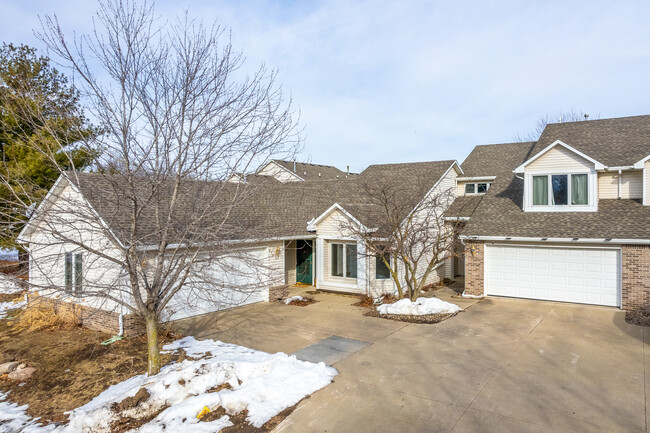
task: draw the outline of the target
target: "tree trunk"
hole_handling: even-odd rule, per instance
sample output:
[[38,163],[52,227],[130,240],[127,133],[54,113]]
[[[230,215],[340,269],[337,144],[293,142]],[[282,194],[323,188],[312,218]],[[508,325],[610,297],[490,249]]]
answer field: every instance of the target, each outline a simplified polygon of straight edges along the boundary
[[147,316],[146,319],[147,343],[148,349],[148,375],[150,376],[160,373],[161,365],[160,353],[158,343],[158,319],[154,316]]

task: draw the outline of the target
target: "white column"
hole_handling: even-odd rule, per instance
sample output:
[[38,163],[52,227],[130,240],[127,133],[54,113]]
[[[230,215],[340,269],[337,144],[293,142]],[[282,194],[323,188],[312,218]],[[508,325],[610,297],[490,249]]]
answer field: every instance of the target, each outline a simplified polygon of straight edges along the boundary
[[316,277],[316,287],[319,287],[323,280],[325,266],[324,261],[324,242],[322,238],[318,237],[315,241],[316,245],[315,253],[316,252],[314,259],[315,261]]
[[366,246],[364,242],[357,242],[357,249],[358,253],[357,258],[357,288],[361,290],[365,294],[367,294],[367,290],[366,283],[367,279],[366,258]]

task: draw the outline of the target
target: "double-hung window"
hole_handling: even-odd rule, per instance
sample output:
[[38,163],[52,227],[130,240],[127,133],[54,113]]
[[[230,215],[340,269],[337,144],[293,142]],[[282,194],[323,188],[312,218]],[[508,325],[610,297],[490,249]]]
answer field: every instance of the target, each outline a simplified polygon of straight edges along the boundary
[[331,243],[331,255],[330,259],[331,263],[331,275],[335,277],[357,278],[357,248],[356,244]]
[[589,195],[588,174],[551,174],[549,175],[536,175],[532,176],[532,202],[533,206],[585,206],[589,205]]
[[83,288],[83,258],[82,253],[65,253],[64,260],[64,268],[65,290],[70,293],[74,294],[76,296],[80,296]]

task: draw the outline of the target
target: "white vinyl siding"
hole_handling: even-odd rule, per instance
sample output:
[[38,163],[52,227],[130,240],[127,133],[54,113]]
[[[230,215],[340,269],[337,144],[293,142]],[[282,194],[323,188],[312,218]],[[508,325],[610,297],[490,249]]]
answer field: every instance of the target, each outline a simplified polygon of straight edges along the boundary
[[556,146],[528,165],[525,170],[527,172],[547,172],[560,171],[583,170],[593,168],[594,164],[588,160],[580,156],[568,149],[562,146]]
[[621,176],[621,199],[639,199],[643,198],[643,171],[625,171],[620,175],[616,172],[603,172],[598,174],[598,183],[599,199],[615,199],[619,198],[619,176]]
[[301,181],[303,180],[299,175],[288,170],[274,162],[269,162],[265,167],[258,171],[258,175],[274,177],[277,180],[281,182]]
[[485,293],[491,295],[612,306],[620,306],[620,276],[621,268],[620,249],[532,246],[498,245],[486,245],[485,254]]
[[643,203],[645,205],[650,205],[650,161],[646,161],[644,166],[643,175],[643,194],[645,194],[644,200]]

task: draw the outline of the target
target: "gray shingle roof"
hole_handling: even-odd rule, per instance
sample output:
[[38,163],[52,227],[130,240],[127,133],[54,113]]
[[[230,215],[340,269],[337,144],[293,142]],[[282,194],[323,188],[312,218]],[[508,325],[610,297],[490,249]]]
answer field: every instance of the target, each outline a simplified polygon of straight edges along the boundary
[[630,165],[650,155],[650,115],[552,124],[547,125],[531,153],[531,158],[557,140],[561,141],[607,166],[621,166]]
[[347,173],[342,171],[335,167],[326,165],[296,162],[294,171],[294,161],[274,160],[274,162],[299,176],[305,180],[331,180],[343,178],[345,177]]
[[[415,203],[439,180],[455,161],[438,161],[412,164],[393,164],[370,166],[359,175],[348,178],[281,183],[263,176],[254,176],[255,181],[246,183],[187,181],[182,184],[181,204],[173,217],[172,239],[177,236],[187,243],[187,228],[195,224],[197,238],[203,236],[206,228],[223,219],[225,210],[232,201],[236,201],[222,231],[222,237],[234,239],[252,239],[283,238],[313,235],[307,231],[307,223],[324,212],[335,203],[339,204],[368,227],[378,227],[378,205],[365,191],[365,185],[387,181]],[[82,193],[118,237],[123,240],[129,239],[132,204],[124,192],[124,180],[109,178],[100,174],[79,174],[77,183]],[[153,199],[143,210],[137,236],[142,244],[154,243],[159,237]],[[210,218],[199,223],[191,220],[198,210],[209,208],[205,205],[217,190],[220,198],[210,206]],[[144,202],[150,194],[151,184],[147,178],[139,178],[136,183],[137,196]],[[168,191],[160,191],[162,208],[170,195]]]
[[[637,200],[599,200],[597,212],[522,212],[524,180],[517,178],[512,172],[517,167],[534,155],[533,148],[540,148],[539,143],[512,143],[486,146],[477,146],[463,163],[462,168],[470,176],[496,176],[487,194],[481,199],[464,230],[462,235],[479,236],[551,238],[636,239],[650,239],[650,206],[642,206]],[[625,146],[617,139],[620,148],[618,152],[625,153]],[[582,125],[596,121],[578,122]],[[548,134],[546,140],[555,141]],[[566,143],[572,145],[575,141]]]

